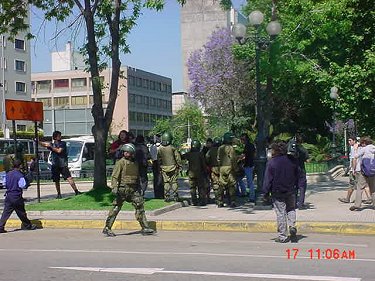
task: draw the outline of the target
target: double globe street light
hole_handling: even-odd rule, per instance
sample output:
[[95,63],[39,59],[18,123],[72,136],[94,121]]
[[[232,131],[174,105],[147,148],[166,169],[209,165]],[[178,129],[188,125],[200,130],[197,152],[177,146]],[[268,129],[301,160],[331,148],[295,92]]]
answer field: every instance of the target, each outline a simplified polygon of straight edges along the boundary
[[255,165],[257,176],[257,186],[258,190],[262,189],[267,157],[267,141],[269,133],[269,120],[267,120],[267,113],[266,109],[268,100],[269,93],[272,88],[272,76],[267,77],[267,90],[263,92],[261,90],[260,65],[260,56],[262,50],[266,50],[271,46],[272,42],[281,31],[281,26],[279,22],[275,20],[268,23],[266,29],[269,37],[265,37],[261,35],[261,24],[263,23],[264,17],[263,13],[257,10],[253,11],[248,17],[250,25],[255,28],[255,33],[247,37],[246,31],[247,29],[245,25],[239,23],[233,26],[232,33],[240,45],[245,44],[251,41],[255,43],[255,67],[256,89],[256,120],[257,134],[255,142],[257,154],[255,161]]

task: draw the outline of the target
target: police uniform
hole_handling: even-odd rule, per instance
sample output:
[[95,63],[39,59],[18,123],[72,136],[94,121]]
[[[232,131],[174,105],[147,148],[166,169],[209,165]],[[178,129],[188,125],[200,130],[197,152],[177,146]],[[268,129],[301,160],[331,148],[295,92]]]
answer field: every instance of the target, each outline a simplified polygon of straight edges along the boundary
[[165,201],[175,200],[176,202],[178,199],[178,188],[177,179],[180,167],[181,167],[181,158],[180,154],[172,145],[168,144],[166,145],[162,144],[158,151],[157,155],[158,161],[160,165],[163,179],[164,183],[164,195]]
[[[132,158],[131,160],[124,157],[116,162],[112,175],[111,188],[116,197],[113,202],[113,207],[110,211],[105,224],[105,228],[103,229],[103,233],[109,236],[115,236],[111,229],[115,221],[115,220],[123,205],[124,201],[131,203],[135,209],[135,216],[140,225],[141,225],[143,234],[152,234],[154,231],[150,229],[145,215],[144,206],[144,200],[139,191],[139,164]],[[134,146],[131,144],[126,144],[123,146],[131,147],[135,150]]]
[[219,164],[217,158],[218,146],[214,146],[210,148],[205,157],[206,157],[206,161],[208,166],[210,167],[211,173],[210,172],[211,185],[214,191],[215,195],[215,201],[218,206],[222,206],[223,205],[223,201],[222,195],[220,198],[220,192],[222,193],[220,190],[219,186],[220,170]]
[[[198,150],[194,150],[192,147],[192,151],[188,152],[182,156],[183,159],[188,161],[188,174],[190,187],[190,191],[193,205],[199,205],[203,206],[207,204],[207,193],[205,181],[205,176],[204,172],[206,171],[206,167],[205,160],[203,154]],[[199,203],[197,197],[197,190],[198,188],[199,199]]]
[[235,172],[237,169],[237,156],[233,147],[231,143],[232,143],[233,137],[230,133],[225,133],[223,139],[224,144],[219,147],[217,154],[217,158],[219,165],[220,176],[219,177],[219,198],[220,204],[223,204],[223,199],[224,191],[228,192],[229,199],[229,203],[231,207],[236,207],[236,189],[235,191],[236,183]]

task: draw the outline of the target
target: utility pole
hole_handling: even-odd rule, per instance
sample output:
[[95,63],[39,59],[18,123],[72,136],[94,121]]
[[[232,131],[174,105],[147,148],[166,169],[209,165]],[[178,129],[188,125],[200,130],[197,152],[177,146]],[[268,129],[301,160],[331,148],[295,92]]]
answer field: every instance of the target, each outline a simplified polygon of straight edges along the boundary
[[1,90],[1,94],[2,92],[1,99],[1,107],[2,111],[1,116],[1,127],[3,132],[3,136],[6,137],[7,137],[6,123],[5,106],[5,56],[4,58],[5,37],[2,33],[0,36],[1,38],[1,68],[2,72],[1,77],[1,84],[0,82]]

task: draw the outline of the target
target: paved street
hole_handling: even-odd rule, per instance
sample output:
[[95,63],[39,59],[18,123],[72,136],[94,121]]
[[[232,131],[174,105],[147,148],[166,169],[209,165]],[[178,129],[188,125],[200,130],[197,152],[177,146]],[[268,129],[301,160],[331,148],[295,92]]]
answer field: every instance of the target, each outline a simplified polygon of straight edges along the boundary
[[[344,281],[375,280],[373,273],[375,262],[375,238],[359,236],[335,236],[311,234],[303,236],[298,244],[278,244],[273,241],[274,234],[262,234],[211,232],[160,232],[153,236],[142,236],[138,233],[123,231],[116,238],[106,238],[97,230],[45,230],[11,232],[6,235],[1,235],[0,258],[1,269],[0,280],[16,281],[43,280],[90,280],[94,281],[111,280],[193,280],[264,280],[331,280]],[[333,251],[337,251],[335,258],[328,259]],[[318,257],[319,250],[326,255]]]

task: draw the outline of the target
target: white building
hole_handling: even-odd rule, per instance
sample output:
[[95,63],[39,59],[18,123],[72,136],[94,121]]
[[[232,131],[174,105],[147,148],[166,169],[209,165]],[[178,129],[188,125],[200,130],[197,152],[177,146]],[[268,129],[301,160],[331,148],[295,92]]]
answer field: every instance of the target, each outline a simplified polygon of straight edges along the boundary
[[[20,33],[11,41],[6,34],[0,35],[0,75],[1,107],[1,120],[0,120],[2,132],[6,131],[6,136],[9,129],[11,129],[11,121],[6,121],[5,108],[5,99],[23,100],[30,101],[31,99],[31,87],[30,42],[26,37],[27,32],[25,31]],[[29,122],[17,121],[17,130],[26,130],[26,126]]]

